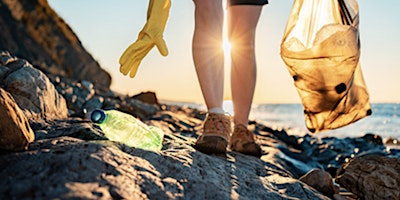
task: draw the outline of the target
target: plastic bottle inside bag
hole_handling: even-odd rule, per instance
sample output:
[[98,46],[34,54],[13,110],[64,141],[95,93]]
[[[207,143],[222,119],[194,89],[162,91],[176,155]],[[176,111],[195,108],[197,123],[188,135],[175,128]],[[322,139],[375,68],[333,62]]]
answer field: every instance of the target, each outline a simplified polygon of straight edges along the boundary
[[281,45],[281,56],[293,80],[304,108],[304,116],[308,130],[313,133],[339,128],[357,121],[372,114],[367,88],[362,73],[360,61],[359,14],[358,0],[295,0],[286,26]]

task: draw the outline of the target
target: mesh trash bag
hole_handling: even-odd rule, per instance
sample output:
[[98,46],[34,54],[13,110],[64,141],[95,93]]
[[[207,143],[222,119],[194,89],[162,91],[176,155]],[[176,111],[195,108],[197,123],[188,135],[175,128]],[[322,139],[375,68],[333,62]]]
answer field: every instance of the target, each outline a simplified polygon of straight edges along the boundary
[[281,56],[293,80],[304,107],[304,114],[307,128],[312,133],[342,127],[365,117],[371,114],[368,92],[363,77],[359,61],[360,55],[360,44],[358,27],[359,21],[357,0],[295,0],[286,27],[281,46]]

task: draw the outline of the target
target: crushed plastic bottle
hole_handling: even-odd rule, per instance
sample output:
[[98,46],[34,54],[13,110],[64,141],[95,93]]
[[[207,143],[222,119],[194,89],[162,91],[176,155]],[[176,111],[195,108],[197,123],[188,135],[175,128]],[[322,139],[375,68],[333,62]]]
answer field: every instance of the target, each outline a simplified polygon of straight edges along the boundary
[[112,141],[117,141],[125,144],[132,147],[144,149],[149,150],[161,150],[162,146],[162,142],[164,135],[163,131],[157,127],[153,126],[148,126],[138,119],[129,114],[125,113],[115,110],[107,110],[95,109],[91,114],[91,118],[92,122],[97,123],[104,133],[107,138]]

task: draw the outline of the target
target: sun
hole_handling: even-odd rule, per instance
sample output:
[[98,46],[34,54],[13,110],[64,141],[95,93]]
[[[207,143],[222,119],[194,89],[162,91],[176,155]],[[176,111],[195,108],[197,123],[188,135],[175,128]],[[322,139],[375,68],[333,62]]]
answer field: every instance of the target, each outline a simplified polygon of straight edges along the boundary
[[231,45],[231,44],[227,38],[224,38],[223,43],[222,41],[222,46],[224,53],[225,57],[229,56],[231,51],[232,46]]
[[[231,51],[233,47],[230,40],[229,39],[228,35],[227,14],[227,8],[226,10],[225,8],[224,13],[223,32],[221,44],[220,43],[223,52],[224,58],[224,76],[226,77],[230,77],[231,69]],[[230,78],[224,78],[224,100],[225,100],[224,104],[225,110],[227,110],[233,114],[233,107],[231,102],[230,104],[232,98],[231,94],[230,90],[231,92]]]
[[228,25],[227,21],[228,13],[227,9],[224,9],[224,15],[223,26],[222,45],[221,43],[223,51],[224,52],[225,60],[230,59],[231,52],[232,46],[229,40],[228,35]]

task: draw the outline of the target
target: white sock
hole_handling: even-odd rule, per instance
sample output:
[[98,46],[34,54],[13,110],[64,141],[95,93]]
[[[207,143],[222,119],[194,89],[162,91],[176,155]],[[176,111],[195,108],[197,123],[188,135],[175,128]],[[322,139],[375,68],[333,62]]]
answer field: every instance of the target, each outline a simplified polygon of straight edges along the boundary
[[224,114],[225,113],[223,109],[219,107],[212,107],[214,108],[210,108],[208,111],[209,113]]

